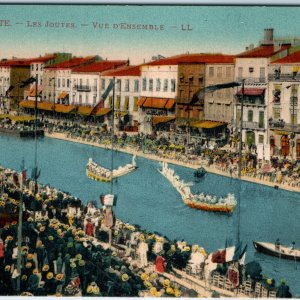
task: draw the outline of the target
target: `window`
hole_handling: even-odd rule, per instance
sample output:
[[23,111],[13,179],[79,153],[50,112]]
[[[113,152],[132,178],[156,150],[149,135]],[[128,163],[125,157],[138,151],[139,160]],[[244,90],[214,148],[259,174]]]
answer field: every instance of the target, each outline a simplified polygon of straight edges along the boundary
[[61,82],[59,78],[58,80],[58,87],[60,87],[60,82]]
[[264,142],[264,135],[260,135],[262,134],[258,135],[258,140],[259,144],[263,144]]
[[38,71],[39,67],[38,69],[38,64],[36,64],[36,71]]
[[253,122],[253,111],[252,110],[248,110],[248,122]]
[[242,110],[238,109],[236,111],[236,121],[239,122],[240,122],[241,118],[241,111]]
[[134,83],[134,92],[139,92],[139,80],[135,80]]
[[164,82],[164,92],[167,92],[168,90],[168,79],[165,79]]
[[134,104],[133,111],[136,112],[138,111],[138,97],[134,97]]
[[93,105],[96,105],[96,101],[97,97],[95,94],[93,97]]
[[156,82],[156,91],[160,91],[161,89],[161,79],[157,79]]
[[108,99],[108,107],[112,107],[112,96],[109,96]]
[[81,80],[80,78],[79,83],[80,88],[82,88],[82,78]]
[[264,111],[259,111],[259,128],[264,128]]
[[85,100],[86,104],[87,106],[89,102],[89,95],[90,94],[86,93],[86,102]]
[[94,79],[94,85],[93,90],[96,91],[97,91],[97,83],[98,85],[97,79]]
[[273,108],[273,118],[276,119],[280,119],[281,115],[280,110],[280,108]]
[[34,68],[34,64],[31,65],[31,69],[33,72]]
[[214,77],[214,67],[209,67],[209,77]]
[[89,87],[89,79],[87,79],[86,82],[87,87]]
[[222,67],[217,67],[217,78],[222,78]]
[[149,91],[153,91],[153,79],[149,79]]
[[260,76],[259,81],[261,82],[265,82],[265,68],[264,67],[260,67]]
[[70,81],[71,80],[67,79],[67,86],[69,89],[70,85]]
[[81,106],[82,102],[82,95],[80,93],[79,98],[79,103]]
[[226,67],[226,75],[227,79],[229,77],[231,77],[231,67]]
[[238,67],[238,79],[242,79],[243,75],[243,68],[242,67]]
[[294,115],[292,112],[290,117],[291,121],[292,126],[293,125],[297,124],[297,114],[295,111]]
[[101,87],[103,91],[105,88],[105,79],[102,79],[101,82]]
[[116,98],[115,109],[118,110],[120,109],[121,97],[122,96],[117,96]]
[[129,79],[126,79],[125,82],[125,92],[129,92],[130,88],[130,87],[129,84],[130,86]]
[[129,103],[129,96],[126,96],[125,99],[123,109],[124,111],[128,111]]
[[249,73],[253,73],[254,72],[254,68],[253,67],[249,67]]
[[176,88],[176,80],[175,79],[171,79],[171,92],[175,92]]
[[275,86],[274,84],[273,97],[274,95],[273,100],[274,104],[280,104],[281,100],[281,86],[280,84],[276,84]]
[[62,87],[65,87],[65,79],[62,79]]
[[143,78],[143,82],[142,87],[143,91],[146,91],[147,89],[147,82],[146,78]]

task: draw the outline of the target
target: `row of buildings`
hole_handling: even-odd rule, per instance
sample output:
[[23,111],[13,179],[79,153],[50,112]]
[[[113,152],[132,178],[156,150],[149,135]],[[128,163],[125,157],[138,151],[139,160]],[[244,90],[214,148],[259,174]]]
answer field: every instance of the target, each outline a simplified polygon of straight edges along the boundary
[[[91,113],[109,127],[113,112],[116,126],[120,130],[128,130],[149,133],[156,131],[171,131],[187,135],[188,139],[219,142],[239,134],[241,118],[243,119],[242,139],[246,146],[256,148],[258,156],[267,160],[273,155],[289,156],[294,159],[300,159],[300,106],[298,102],[300,77],[300,48],[296,39],[273,39],[273,29],[265,29],[264,38],[256,47],[250,45],[242,53],[235,55],[215,54],[211,53],[183,54],[166,58],[162,57],[137,66],[131,66],[127,60],[104,60],[98,56],[84,57],[73,57],[68,53],[56,53],[37,58],[4,60],[0,61],[0,99],[13,98],[24,108],[33,109],[36,95],[39,103],[38,108],[45,111],[63,113],[76,113],[89,118]],[[205,87],[239,81],[240,87],[219,89],[214,92],[205,92]],[[113,79],[115,79],[115,88],[95,113],[94,108]],[[19,83],[32,76],[38,78],[38,85],[21,88]],[[111,111],[114,100],[114,112]]]

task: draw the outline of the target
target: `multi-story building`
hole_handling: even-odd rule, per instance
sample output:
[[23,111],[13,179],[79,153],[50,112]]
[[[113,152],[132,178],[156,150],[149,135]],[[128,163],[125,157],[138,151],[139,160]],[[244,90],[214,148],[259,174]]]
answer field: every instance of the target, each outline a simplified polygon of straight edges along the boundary
[[[140,74],[141,76],[140,66],[126,66],[114,70],[110,70],[105,72],[101,74],[101,89],[103,93],[111,80],[115,79],[115,95],[114,106],[115,114],[114,116],[117,121],[115,123],[117,128],[120,130],[137,131],[138,127],[138,101],[140,93]],[[105,107],[112,108],[112,91],[109,95],[108,99],[105,103]]]
[[70,104],[71,80],[71,76],[72,70],[76,67],[87,65],[95,62],[101,59],[97,56],[91,56],[89,57],[75,57],[70,60],[52,65],[48,66],[44,68],[43,79],[43,83],[42,100],[53,103],[66,104]]
[[113,69],[126,65],[127,61],[121,60],[115,60],[110,61],[101,61],[92,63],[84,66],[80,66],[72,69],[71,80],[72,82],[70,103],[72,104],[84,106],[95,106],[100,100],[102,91],[101,87],[102,87],[100,80],[100,75],[104,72],[108,70]]
[[300,160],[300,105],[298,100],[300,87],[300,51],[298,51],[275,61],[270,64],[269,71],[269,136],[271,155],[290,157],[290,158]]
[[[241,119],[241,117],[243,122],[242,137],[242,141],[249,147],[256,147],[258,152],[258,157],[262,159],[270,159],[270,148],[267,131],[268,127],[268,94],[267,90],[268,86],[268,67],[273,56],[288,49],[291,45],[274,45],[273,36],[273,30],[266,28],[264,41],[257,47],[252,46],[242,53],[236,56],[235,71],[235,80],[241,83],[244,82],[244,92],[240,86],[236,94],[236,100],[234,112],[234,120],[235,132],[239,132]],[[241,115],[242,102],[243,104],[243,115]]]
[[[3,101],[9,96],[14,102],[19,103],[24,97],[24,91],[29,87],[21,87],[22,81],[27,80],[30,76],[30,65],[31,61],[26,59],[14,59],[10,60],[4,60],[0,61],[0,97]],[[9,93],[7,96],[7,92],[10,87],[12,88]]]

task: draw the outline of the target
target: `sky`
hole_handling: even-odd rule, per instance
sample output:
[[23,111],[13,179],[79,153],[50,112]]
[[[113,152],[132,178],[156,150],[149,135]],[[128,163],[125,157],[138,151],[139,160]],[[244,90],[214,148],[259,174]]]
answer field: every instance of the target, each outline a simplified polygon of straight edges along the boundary
[[[213,53],[236,54],[244,51],[245,47],[251,44],[257,45],[263,38],[264,28],[274,28],[274,37],[300,37],[300,7],[244,6],[204,6],[112,5],[20,5],[0,4],[0,58],[23,57],[35,57],[46,53],[61,52],[69,52],[76,56],[99,55],[105,59],[130,59],[131,64],[139,64],[151,60],[152,56],[160,55],[169,56],[184,53]],[[159,30],[149,29],[149,25],[155,26]],[[121,23],[123,27],[131,26],[131,30],[122,28]],[[147,29],[141,28],[147,24]]]

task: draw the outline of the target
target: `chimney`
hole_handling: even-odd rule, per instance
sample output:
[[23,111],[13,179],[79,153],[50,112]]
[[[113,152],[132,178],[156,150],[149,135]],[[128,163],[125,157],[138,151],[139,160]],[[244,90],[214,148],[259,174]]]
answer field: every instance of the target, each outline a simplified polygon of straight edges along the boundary
[[269,29],[264,29],[264,40],[260,43],[263,45],[273,45],[273,39],[274,29],[272,28],[267,28]]
[[245,51],[248,51],[249,49],[248,45],[246,48],[245,46]]

